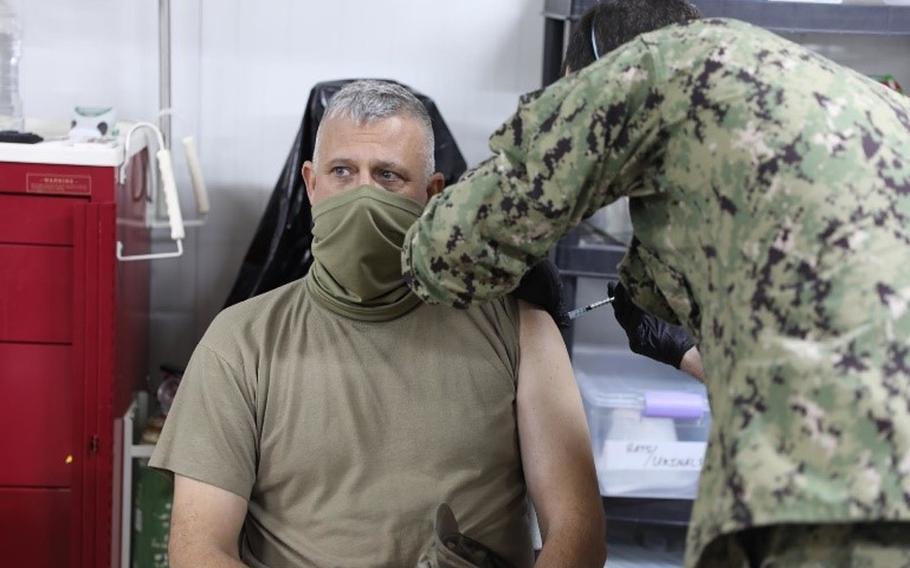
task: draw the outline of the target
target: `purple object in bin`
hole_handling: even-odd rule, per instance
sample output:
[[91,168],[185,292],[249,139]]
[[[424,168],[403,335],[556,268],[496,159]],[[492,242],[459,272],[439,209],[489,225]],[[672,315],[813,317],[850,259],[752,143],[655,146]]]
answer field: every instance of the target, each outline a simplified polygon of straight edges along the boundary
[[705,410],[705,402],[702,396],[691,393],[675,391],[645,391],[645,405],[643,416],[654,418],[693,419],[699,419],[703,417]]

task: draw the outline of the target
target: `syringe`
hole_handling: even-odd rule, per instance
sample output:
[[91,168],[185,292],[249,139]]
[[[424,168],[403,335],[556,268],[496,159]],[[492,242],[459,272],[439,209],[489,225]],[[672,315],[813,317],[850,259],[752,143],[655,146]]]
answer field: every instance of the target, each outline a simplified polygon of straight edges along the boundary
[[587,313],[612,303],[616,298],[610,297],[571,311],[566,314],[566,318],[571,321],[572,321]]

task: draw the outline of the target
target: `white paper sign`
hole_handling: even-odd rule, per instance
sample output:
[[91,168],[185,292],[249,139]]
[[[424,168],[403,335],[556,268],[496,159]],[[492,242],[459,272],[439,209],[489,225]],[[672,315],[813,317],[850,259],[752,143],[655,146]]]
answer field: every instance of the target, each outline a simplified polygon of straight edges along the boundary
[[700,472],[702,468],[707,444],[703,442],[670,442],[624,441],[615,440],[605,442],[604,448],[603,465],[607,471],[631,471]]

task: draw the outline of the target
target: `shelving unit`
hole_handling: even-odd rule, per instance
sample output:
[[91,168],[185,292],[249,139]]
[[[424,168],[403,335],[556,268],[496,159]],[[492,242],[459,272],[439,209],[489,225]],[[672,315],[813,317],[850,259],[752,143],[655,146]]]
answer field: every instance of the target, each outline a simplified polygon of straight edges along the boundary
[[660,526],[687,527],[691,516],[693,501],[683,499],[648,499],[636,498],[602,497],[607,522],[619,522]]
[[147,412],[147,397],[139,397],[130,406],[124,416],[119,419],[117,425],[118,437],[121,444],[120,451],[122,455],[120,463],[122,484],[122,491],[121,510],[119,519],[121,526],[120,567],[126,567],[131,565],[131,546],[133,511],[133,472],[136,459],[149,459],[156,445],[151,444],[139,444],[133,443],[136,437],[135,432],[142,430]]
[[[586,244],[582,238],[584,229],[576,228],[560,241],[552,255],[552,259],[559,268],[562,276],[564,291],[563,303],[570,308],[575,307],[579,278],[594,278],[606,280],[618,280],[617,266],[625,255],[626,247],[617,245],[599,244]],[[571,354],[574,337],[573,329],[569,327],[562,332],[565,342]]]
[[[910,7],[890,5],[850,4],[823,4],[797,1],[783,2],[763,0],[692,0],[706,17],[721,17],[738,19],[777,31],[796,32],[808,31],[876,35],[910,35]],[[544,11],[545,17],[551,18],[577,20],[590,8],[597,4],[597,0],[546,0]]]
[[616,268],[622,259],[626,251],[625,247],[613,245],[587,245],[577,242],[564,243],[559,244],[557,255],[561,273],[567,276],[612,279],[618,278]]
[[[910,36],[910,6],[897,6],[881,4],[821,4],[805,2],[783,2],[763,0],[692,0],[706,17],[719,17],[739,19],[777,32],[788,33],[810,32],[878,36]],[[558,79],[567,31],[571,31],[573,25],[588,9],[597,4],[597,0],[546,0],[544,9],[545,35],[543,81],[546,86]]]
[[872,35],[887,35],[910,36],[910,7],[905,6],[844,4],[821,4],[801,2],[770,2],[766,0],[695,0],[695,3],[706,17],[719,17],[739,19],[777,32],[815,32]]

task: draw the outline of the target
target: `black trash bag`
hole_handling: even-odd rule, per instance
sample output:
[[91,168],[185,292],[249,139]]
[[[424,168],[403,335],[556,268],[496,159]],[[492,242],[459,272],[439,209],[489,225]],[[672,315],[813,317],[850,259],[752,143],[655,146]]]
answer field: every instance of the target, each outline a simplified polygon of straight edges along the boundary
[[[224,308],[276,288],[305,276],[312,262],[310,247],[312,239],[312,223],[311,210],[301,173],[303,163],[312,158],[317,131],[328,102],[342,87],[355,80],[341,80],[319,83],[311,91],[301,125],[284,167],[248,250]],[[452,135],[435,104],[429,97],[405,86],[427,107],[434,128],[436,170],[445,176],[446,185],[456,182],[465,171],[467,165]]]

